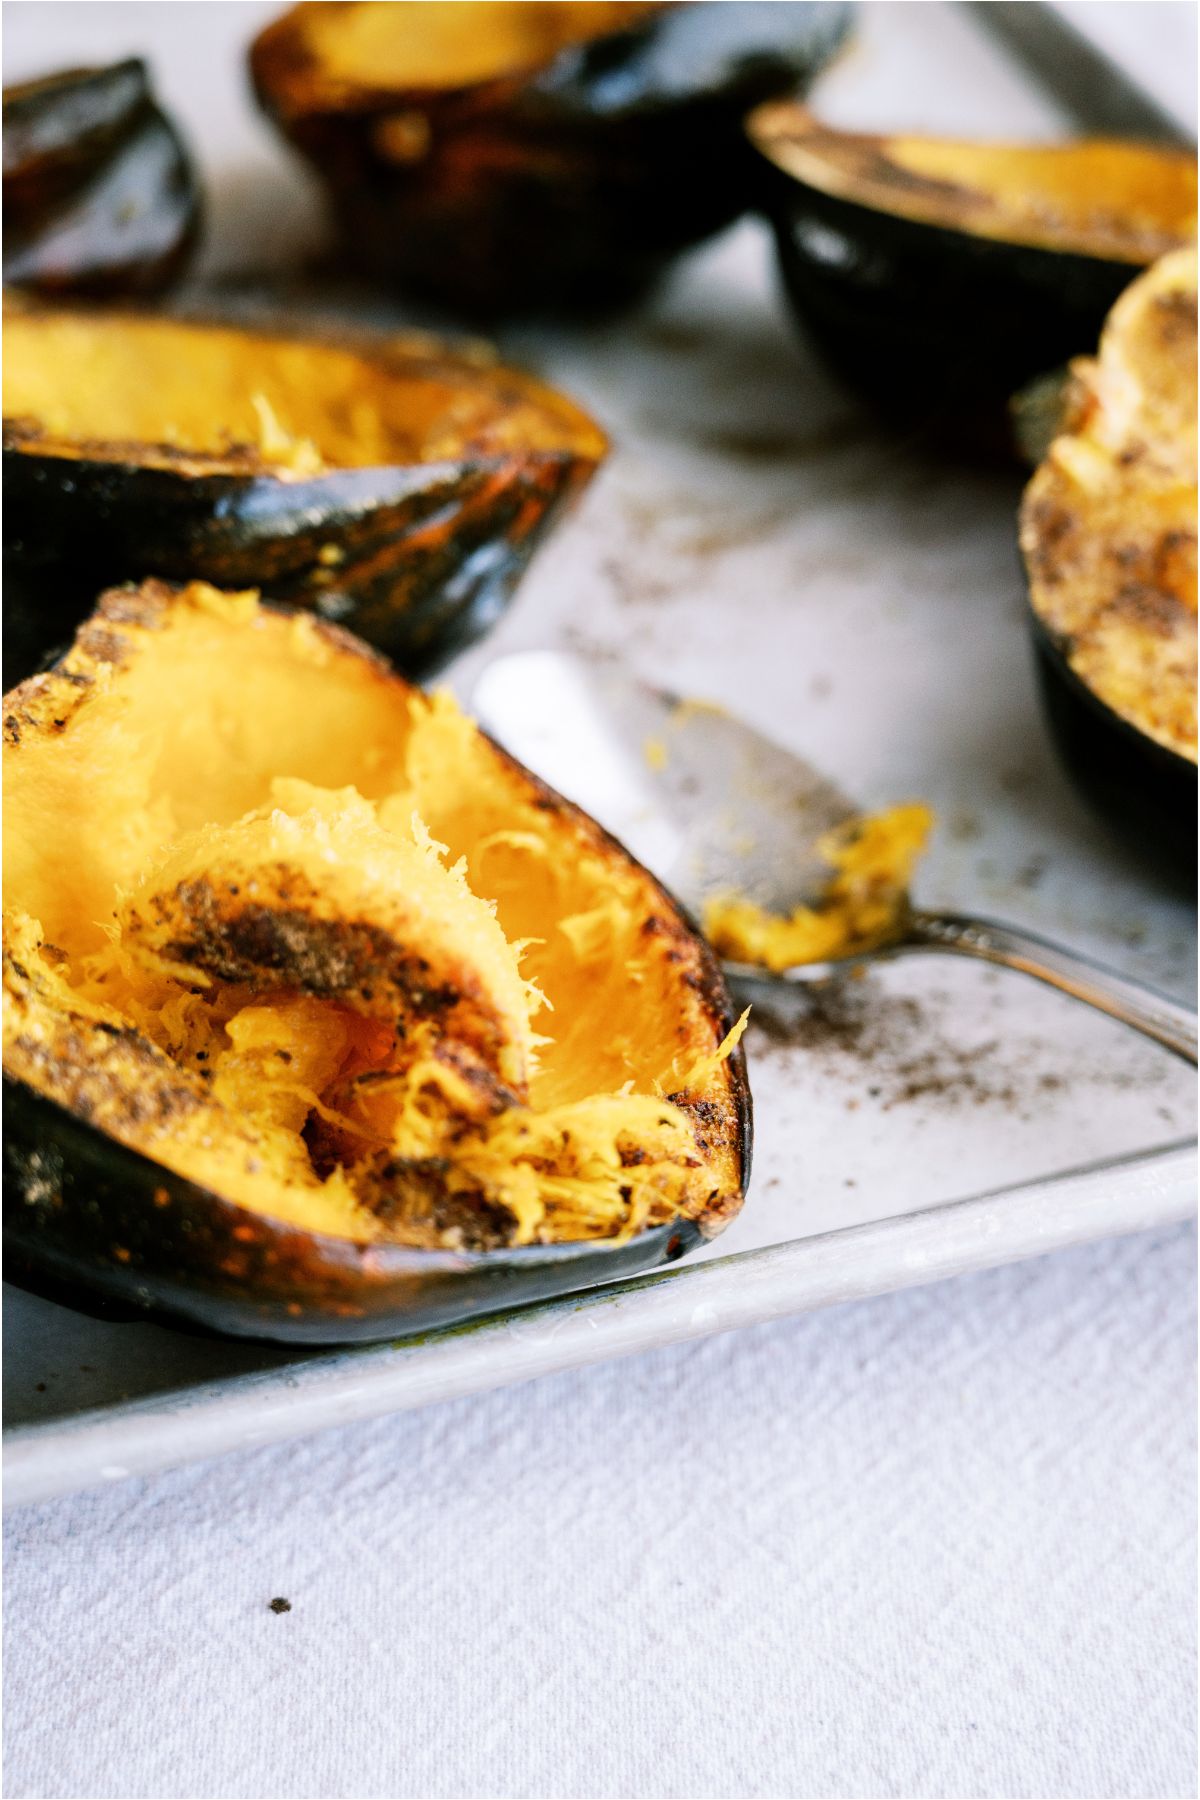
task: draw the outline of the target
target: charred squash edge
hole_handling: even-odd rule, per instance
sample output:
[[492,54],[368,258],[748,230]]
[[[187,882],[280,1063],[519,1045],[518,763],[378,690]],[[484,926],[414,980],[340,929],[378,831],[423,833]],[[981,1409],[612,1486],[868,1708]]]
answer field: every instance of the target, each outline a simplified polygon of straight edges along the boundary
[[[712,0],[641,0],[622,8],[623,22],[604,32],[568,37],[543,55],[490,74],[443,82],[380,80],[327,73],[302,21],[308,5],[294,4],[269,22],[251,43],[249,55],[250,76],[261,104],[285,131],[302,120],[385,114],[406,102],[423,103],[470,117],[507,105],[529,89],[552,80],[560,66],[588,82],[593,72],[574,68],[582,52],[597,51],[601,63],[595,77],[602,82],[607,72],[604,49],[612,44],[634,47],[673,13],[688,9],[701,12]],[[719,104],[726,90],[755,85],[745,59],[729,51],[730,74],[719,85],[667,86],[662,95],[628,94],[616,105],[610,94],[596,111],[582,111],[547,86],[538,103],[578,123],[587,121],[602,129],[650,113],[677,113],[695,104]],[[786,52],[778,43],[752,49],[760,60],[773,55],[809,64],[809,80],[841,50],[852,30],[852,8],[842,0],[826,1],[795,9],[797,30]],[[521,5],[524,0],[497,0],[500,6]],[[787,83],[780,79],[775,91],[787,92]],[[453,5],[456,0],[433,0],[440,5]],[[799,73],[792,82],[793,88],[806,77]],[[805,12],[804,30],[798,14]]]
[[[1073,664],[1069,634],[1057,629],[1043,614],[1038,602],[1033,547],[1024,540],[1031,527],[1030,488],[1061,432],[1074,435],[1068,423],[1076,379],[1072,365],[1015,398],[1013,405],[1020,421],[1023,412],[1035,469],[1023,496],[1019,516],[1020,557],[1027,618],[1043,712],[1062,761],[1080,793],[1119,836],[1174,886],[1182,880],[1189,897],[1194,894],[1197,847],[1197,762],[1150,732],[1107,701]],[[1091,366],[1101,362],[1103,331],[1100,345],[1085,358]]]
[[[504,1248],[484,1252],[423,1250],[299,1232],[173,1174],[141,1153],[108,1138],[101,1145],[108,1168],[96,1175],[96,1131],[29,1085],[4,1074],[6,1278],[47,1297],[88,1310],[96,1295],[122,1309],[125,1317],[181,1319],[221,1334],[309,1345],[368,1342],[467,1322],[517,1305],[557,1297],[618,1276],[637,1274],[681,1257],[704,1239],[700,1223],[683,1219],[649,1229],[622,1243],[600,1240]],[[202,1246],[212,1251],[210,1267],[227,1278],[225,1285],[196,1262]]]
[[[418,96],[440,105],[460,103],[482,110],[497,106],[547,75],[557,63],[576,56],[585,45],[630,40],[665,11],[672,0],[644,0],[638,5],[629,5],[629,23],[601,34],[568,38],[540,58],[514,64],[502,71],[457,82],[400,84],[359,77],[328,75],[303,22],[306,5],[292,5],[267,23],[250,45],[249,56],[251,77],[260,101],[283,126],[311,116],[379,113]],[[513,0],[500,0],[501,5],[513,4]]]
[[[318,51],[307,40],[300,7],[269,23],[250,48],[251,79],[261,107],[311,165],[331,196],[344,252],[374,277],[471,317],[604,315],[647,291],[674,259],[754,206],[759,172],[740,127],[746,109],[767,96],[805,88],[842,47],[850,32],[852,9],[836,0],[807,8],[776,6],[775,39],[759,19],[745,28],[759,40],[717,48],[691,84],[661,80],[651,51],[639,65],[640,46],[673,27],[677,15],[735,14],[737,7],[692,0],[690,6],[653,6],[618,30],[563,47],[540,62],[453,84],[325,78]],[[615,99],[610,54],[620,46],[628,55],[623,92]]]
[[[791,311],[803,335],[813,343],[836,376],[906,431],[916,425],[957,453],[1007,462],[1017,453],[1009,404],[1013,393],[1066,360],[1097,335],[1111,306],[1145,263],[1112,260],[1105,254],[971,231],[948,219],[931,222],[874,207],[856,194],[807,184],[781,165],[770,140],[784,134],[789,120],[810,129],[814,115],[792,102],[769,102],[749,115],[746,128],[764,169],[760,206],[774,229],[780,273]],[[808,230],[833,233],[839,243],[828,251],[807,242]]]
[[[752,1102],[743,1047],[738,1043],[727,1059],[729,1101],[735,1119],[738,1199],[715,1218],[668,1222],[619,1243],[601,1239],[480,1251],[432,1251],[305,1232],[230,1201],[104,1134],[28,1084],[5,1073],[5,1238],[12,1279],[50,1297],[85,1306],[94,1292],[138,1315],[182,1318],[221,1333],[295,1343],[363,1342],[454,1324],[674,1260],[707,1236],[716,1235],[739,1210],[749,1180],[753,1135]],[[735,1018],[719,964],[691,917],[613,836],[481,732],[501,762],[519,774],[549,811],[580,819],[599,841],[636,867],[695,943],[700,966],[700,1000],[722,1037]],[[340,627],[318,621],[315,628],[338,651],[360,657],[402,688],[410,686],[379,655]],[[215,1249],[210,1272],[194,1262],[198,1238]],[[5,697],[5,731],[21,728],[10,716],[13,694]],[[136,621],[138,589],[121,595]],[[299,609],[271,606],[265,610],[288,618]],[[166,1221],[179,1230],[166,1242]],[[64,1205],[66,1190],[82,1192]]]
[[[529,561],[560,515],[580,494],[608,452],[608,438],[582,407],[547,384],[498,362],[483,365],[482,380],[495,382],[499,414],[509,393],[563,419],[562,444],[486,455],[468,448],[451,460],[334,467],[293,480],[251,453],[201,457],[172,445],[144,446],[152,460],[131,459],[127,444],[80,443],[83,454],[69,454],[13,418],[4,421],[3,452],[8,505],[5,533],[6,619],[15,649],[4,670],[10,686],[34,672],[41,657],[64,648],[92,606],[98,586],[128,578],[204,579],[228,587],[258,585],[274,600],[340,618],[411,675],[427,674],[475,639],[510,601]],[[480,359],[419,333],[391,335],[334,329],[299,330],[271,321],[244,326],[203,313],[170,314],[169,323],[348,351],[387,367],[389,354],[480,379]],[[142,310],[103,312],[11,301],[36,315],[95,318],[101,330],[158,317]],[[455,589],[462,570],[485,543],[505,545],[505,553]],[[330,544],[344,555],[334,570],[326,562]]]
[[[988,190],[911,175],[887,157],[888,145],[895,141],[927,141],[953,148],[954,140],[913,133],[874,134],[845,131],[824,125],[807,109],[790,101],[768,101],[747,119],[747,132],[758,151],[799,194],[807,194],[924,231],[1020,250],[1035,251],[1128,268],[1130,279],[1170,246],[1144,252],[1131,248],[1122,255],[1097,246],[1097,239],[1066,224],[989,229],[986,220],[972,225],[969,204]],[[1090,151],[1127,148],[1159,159],[1164,166],[1194,167],[1194,158],[1182,145],[1142,144],[1111,137],[1095,137],[1044,145],[1012,141],[971,143],[970,148],[994,152],[998,157],[1038,150],[1086,155]],[[820,145],[831,140],[861,154],[862,169],[847,176],[821,160]],[[906,182],[916,190],[930,189],[928,209],[887,204],[889,184],[902,199]],[[788,162],[788,144],[794,144],[809,167],[803,174]],[[944,209],[940,217],[932,196],[944,189]],[[1163,235],[1179,246],[1187,240],[1163,227]]]

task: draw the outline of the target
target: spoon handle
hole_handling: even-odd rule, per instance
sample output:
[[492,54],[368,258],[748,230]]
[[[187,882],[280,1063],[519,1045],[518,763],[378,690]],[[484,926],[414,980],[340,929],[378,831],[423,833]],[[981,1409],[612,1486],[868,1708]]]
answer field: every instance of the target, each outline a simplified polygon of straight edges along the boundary
[[912,914],[904,935],[889,949],[891,954],[925,951],[964,955],[1025,973],[1125,1023],[1195,1065],[1197,1061],[1197,1012],[1152,988],[1030,932],[988,920],[958,914],[919,912]]

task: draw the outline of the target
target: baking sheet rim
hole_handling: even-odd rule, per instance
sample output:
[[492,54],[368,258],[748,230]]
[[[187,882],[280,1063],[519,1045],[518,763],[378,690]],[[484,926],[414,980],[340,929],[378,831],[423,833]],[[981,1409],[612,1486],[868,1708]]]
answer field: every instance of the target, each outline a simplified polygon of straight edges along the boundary
[[4,1432],[4,1504],[6,1509],[332,1428],[733,1329],[1017,1261],[1088,1241],[1182,1222],[1196,1210],[1197,1165],[1196,1141],[1187,1140],[923,1209],[610,1284],[413,1340],[345,1349],[293,1366],[245,1374],[175,1393],[91,1410]]

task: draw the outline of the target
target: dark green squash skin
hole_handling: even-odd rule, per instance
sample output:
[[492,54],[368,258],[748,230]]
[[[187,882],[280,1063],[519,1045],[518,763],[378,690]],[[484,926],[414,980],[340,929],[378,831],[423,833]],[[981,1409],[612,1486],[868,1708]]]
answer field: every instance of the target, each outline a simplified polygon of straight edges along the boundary
[[919,425],[953,442],[1008,454],[1014,449],[1008,402],[1018,389],[1077,354],[1080,345],[1095,342],[1114,300],[1141,271],[1136,265],[999,241],[891,215],[824,193],[772,168],[765,205],[774,229],[783,283],[798,323],[838,377],[891,420],[909,427]]
[[368,1245],[296,1231],[229,1203],[98,1132],[50,1100],[6,1076],[4,1080],[5,1278],[64,1303],[93,1307],[96,1297],[123,1316],[175,1320],[230,1336],[301,1345],[367,1342],[436,1329],[654,1268],[678,1258],[700,1241],[699,1226],[686,1220],[658,1227],[621,1244],[577,1243],[477,1252],[428,1251],[389,1245]]
[[[701,1222],[681,1219],[640,1233],[624,1243],[580,1242],[475,1252],[432,1251],[385,1244],[366,1245],[300,1231],[237,1206],[112,1138],[23,1082],[6,1075],[3,1082],[5,1276],[28,1290],[83,1311],[121,1319],[154,1318],[224,1335],[299,1345],[328,1345],[376,1341],[456,1325],[513,1307],[576,1292],[605,1281],[637,1275],[677,1260],[704,1240]],[[749,1178],[753,1134],[752,1103],[743,1048],[736,1046],[729,1059],[743,1193]],[[704,993],[723,1034],[734,1023],[728,995],[714,956],[704,952]]]
[[45,455],[16,430],[5,436],[4,685],[6,691],[68,642],[103,586],[153,575],[173,580],[203,579],[228,588],[256,587],[275,601],[307,607],[355,632],[414,678],[428,675],[490,626],[504,608],[538,543],[594,471],[595,459],[565,451],[383,468],[336,470],[308,481],[282,481],[266,473],[216,474],[196,471],[176,452],[177,470]]
[[[230,1336],[303,1346],[377,1341],[464,1323],[508,1308],[576,1292],[604,1281],[637,1275],[678,1259],[703,1241],[701,1223],[682,1219],[640,1233],[624,1243],[584,1242],[473,1252],[431,1251],[384,1244],[368,1245],[300,1231],[236,1206],[113,1139],[21,1081],[4,1075],[4,1275],[28,1290],[87,1312],[124,1319],[155,1318]],[[748,1181],[752,1143],[752,1106],[743,1050],[739,1045],[729,1057],[739,1133],[742,1190]],[[707,990],[725,1028],[733,1021],[716,961],[707,959]]]
[[1050,731],[1067,772],[1086,803],[1133,853],[1171,883],[1194,897],[1198,854],[1197,819],[1198,774],[1196,764],[1145,734],[1103,702],[1072,667],[1065,647],[1030,605],[1029,614],[1039,690]]
[[[57,1302],[114,1319],[153,1318],[223,1335],[300,1345],[370,1342],[461,1324],[508,1308],[571,1293],[608,1280],[640,1274],[677,1259],[720,1230],[730,1215],[701,1221],[677,1219],[618,1244],[596,1241],[469,1252],[432,1251],[387,1244],[364,1245],[298,1230],[238,1206],[132,1149],[6,1071],[3,1082],[5,1278]],[[692,978],[721,1041],[737,1020],[719,963],[693,921],[655,880],[662,908],[678,915],[697,941],[700,965]],[[744,1049],[738,1042],[727,1061],[741,1196],[749,1182],[753,1145],[753,1106]],[[547,814],[577,810],[527,770]],[[711,1127],[701,1108],[693,1117],[700,1138]],[[627,856],[609,833],[600,838]],[[370,654],[345,640],[342,648]]]
[[[251,50],[251,74],[262,107],[325,180],[344,254],[387,283],[471,317],[605,311],[630,302],[652,285],[676,255],[727,226],[752,204],[761,177],[740,125],[745,112],[761,99],[803,91],[849,35],[850,7],[825,0],[712,0],[663,9],[623,31],[562,52],[538,73],[456,89],[342,93],[335,107],[303,96],[307,54],[286,16],[261,35]],[[399,115],[418,122],[428,141],[422,154],[407,162],[387,155],[381,127]]]
[[187,151],[175,127],[154,100],[144,63],[134,58],[105,68],[70,70],[5,90],[3,102],[4,283],[48,293],[102,297],[148,295],[161,291],[181,275],[197,242],[201,220],[200,190]]

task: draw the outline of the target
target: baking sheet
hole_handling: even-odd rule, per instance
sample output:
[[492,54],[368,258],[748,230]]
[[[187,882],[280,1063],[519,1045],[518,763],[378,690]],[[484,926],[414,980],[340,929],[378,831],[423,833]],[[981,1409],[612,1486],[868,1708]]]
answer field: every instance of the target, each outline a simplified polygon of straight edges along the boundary
[[[611,658],[685,693],[714,698],[831,773],[869,806],[917,796],[932,801],[942,824],[917,892],[923,903],[992,913],[1064,940],[1175,993],[1193,991],[1195,936],[1193,909],[1122,855],[1080,807],[1056,764],[1036,707],[1013,529],[1019,474],[948,467],[906,435],[881,431],[824,377],[793,333],[777,295],[766,233],[747,223],[688,261],[656,301],[633,319],[579,333],[510,331],[502,346],[592,406],[619,447],[576,516],[542,554],[503,625],[449,673],[464,697],[491,655],[556,643]],[[756,1168],[745,1213],[696,1265],[401,1348],[312,1355],[212,1342],[153,1326],[100,1324],[21,1294],[5,1304],[6,1497],[9,1504],[619,1352],[1184,1215],[1195,1186],[1194,1125],[1193,1076],[1161,1050],[1016,976],[935,959],[895,965],[789,1016],[759,1007],[748,1042],[757,1116]],[[301,177],[249,111],[236,68],[240,49],[272,6],[77,7],[9,9],[6,80],[60,63],[144,49],[206,163],[214,195],[206,290],[253,310],[266,267],[295,265],[317,222]],[[821,107],[846,122],[975,131],[1053,132],[1060,117],[963,11],[931,5],[865,8],[861,44],[829,78]],[[405,314],[307,273],[288,279],[289,307],[400,323]],[[1047,1186],[1045,1177],[1100,1164],[1100,1170]]]

